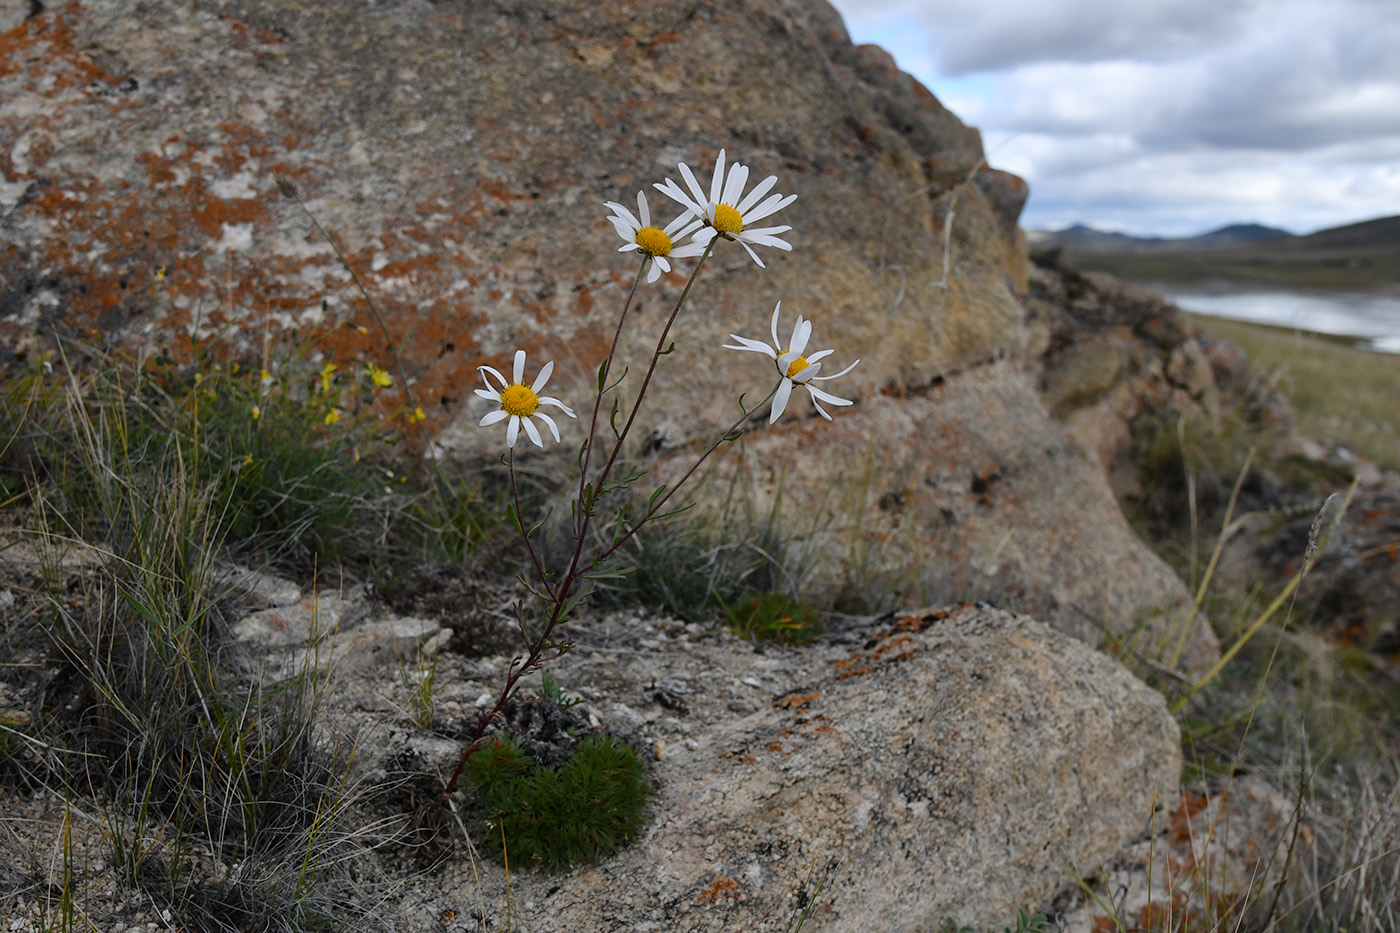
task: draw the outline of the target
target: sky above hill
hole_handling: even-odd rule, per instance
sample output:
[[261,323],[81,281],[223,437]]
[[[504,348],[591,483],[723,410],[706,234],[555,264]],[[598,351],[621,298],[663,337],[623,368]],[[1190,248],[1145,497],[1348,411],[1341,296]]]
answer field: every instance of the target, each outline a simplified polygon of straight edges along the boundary
[[981,129],[990,164],[1026,177],[1032,193],[1021,223],[1028,228],[1059,228],[1078,222],[1139,235],[1190,235],[1234,222],[1258,222],[1299,233],[1400,212],[1400,0],[833,0],[855,42],[880,44],[965,122]]

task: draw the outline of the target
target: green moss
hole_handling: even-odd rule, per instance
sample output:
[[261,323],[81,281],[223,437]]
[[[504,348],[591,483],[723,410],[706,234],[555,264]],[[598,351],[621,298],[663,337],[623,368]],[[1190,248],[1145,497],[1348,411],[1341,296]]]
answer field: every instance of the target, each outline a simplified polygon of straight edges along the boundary
[[498,861],[556,872],[611,854],[631,842],[646,823],[653,791],[648,781],[648,769],[636,748],[612,736],[592,736],[582,741],[567,762],[557,769],[540,768],[524,753],[514,739],[508,736],[490,742],[470,757],[466,773],[476,787],[477,835],[485,850]]
[[743,638],[753,640],[777,641],[797,645],[811,643],[825,634],[824,624],[813,609],[788,596],[770,592],[751,597],[733,608],[726,607],[730,629]]

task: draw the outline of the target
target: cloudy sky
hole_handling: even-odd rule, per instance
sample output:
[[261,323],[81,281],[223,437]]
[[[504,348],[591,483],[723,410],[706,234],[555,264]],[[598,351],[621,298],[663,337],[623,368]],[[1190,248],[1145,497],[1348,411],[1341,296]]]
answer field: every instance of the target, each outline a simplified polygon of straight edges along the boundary
[[1029,228],[1058,228],[1077,222],[1138,234],[1189,235],[1234,222],[1260,222],[1300,233],[1400,212],[1400,0],[833,0],[855,41],[879,43],[965,121],[981,129],[991,164],[1027,178],[1033,191],[1022,222]]

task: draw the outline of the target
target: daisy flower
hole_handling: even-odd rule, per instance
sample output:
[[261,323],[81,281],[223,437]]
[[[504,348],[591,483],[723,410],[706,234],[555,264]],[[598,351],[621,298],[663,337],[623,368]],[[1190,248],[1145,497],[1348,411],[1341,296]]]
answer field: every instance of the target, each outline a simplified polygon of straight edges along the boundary
[[689,191],[683,189],[671,179],[653,186],[679,203],[704,225],[694,236],[694,242],[705,246],[717,235],[739,242],[761,268],[765,265],[753,250],[752,245],[764,245],[790,251],[791,245],[776,235],[792,229],[787,225],[745,229],[751,224],[779,211],[794,201],[797,195],[773,194],[764,199],[765,195],[777,181],[776,176],[769,176],[747,194],[742,194],[750,172],[747,166],[734,162],[725,179],[726,151],[720,149],[708,197],[685,162],[678,165]]
[[723,345],[729,349],[762,352],[775,362],[781,381],[774,397],[769,423],[774,423],[785,410],[794,386],[801,386],[807,390],[818,413],[828,421],[833,419],[822,407],[821,400],[838,407],[852,405],[852,401],[834,396],[813,385],[813,381],[824,381],[837,378],[849,372],[859,363],[858,359],[840,372],[830,376],[818,376],[821,366],[820,361],[835,351],[828,348],[804,357],[804,352],[810,338],[812,323],[799,315],[786,349],[780,349],[778,326],[781,302],[777,302],[771,321],[772,346],[754,340],[731,334],[739,345]]
[[603,203],[614,212],[609,219],[624,243],[619,252],[636,250],[652,260],[647,279],[648,284],[655,282],[662,272],[670,273],[671,269],[669,259],[697,256],[704,252],[704,243],[693,243],[676,247],[674,242],[701,227],[701,221],[692,217],[688,212],[681,214],[663,229],[651,224],[649,206],[644,192],[638,192],[637,200],[640,219],[624,206],[615,202]]
[[[576,417],[574,412],[557,399],[539,396],[538,392],[546,385],[554,367],[553,361],[546,362],[531,385],[526,386],[523,382],[526,355],[524,350],[516,350],[513,363],[513,381],[508,384],[502,373],[488,365],[479,366],[486,388],[474,390],[477,396],[500,403],[500,408],[487,414],[478,424],[485,426],[509,419],[506,436],[508,447],[514,448],[522,423],[528,437],[536,446],[543,447],[542,438],[532,418],[540,418],[550,430],[556,442],[560,441],[558,426],[550,416],[539,410],[543,403],[560,409],[571,418]],[[498,391],[487,377],[494,377],[501,387]]]

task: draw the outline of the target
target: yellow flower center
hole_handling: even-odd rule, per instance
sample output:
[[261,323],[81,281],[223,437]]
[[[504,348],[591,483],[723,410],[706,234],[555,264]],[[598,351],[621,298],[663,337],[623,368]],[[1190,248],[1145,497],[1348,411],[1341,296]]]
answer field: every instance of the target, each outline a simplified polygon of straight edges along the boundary
[[635,241],[645,255],[656,257],[663,257],[668,256],[672,248],[672,242],[665,232],[653,225],[641,228],[636,235]]
[[786,371],[785,375],[789,378],[793,378],[804,369],[808,367],[809,363],[804,356],[798,356],[791,362]]
[[742,219],[738,211],[730,205],[721,203],[715,206],[714,213],[713,227],[722,234],[739,234],[743,229]]
[[538,408],[540,403],[539,398],[533,390],[523,384],[512,384],[501,393],[502,407],[511,416],[527,417],[533,414]]

